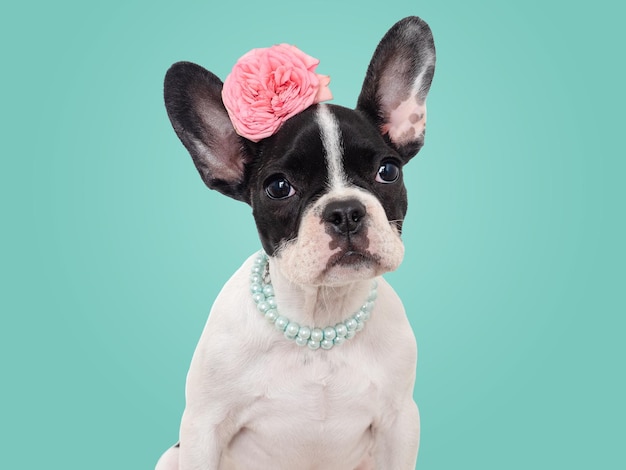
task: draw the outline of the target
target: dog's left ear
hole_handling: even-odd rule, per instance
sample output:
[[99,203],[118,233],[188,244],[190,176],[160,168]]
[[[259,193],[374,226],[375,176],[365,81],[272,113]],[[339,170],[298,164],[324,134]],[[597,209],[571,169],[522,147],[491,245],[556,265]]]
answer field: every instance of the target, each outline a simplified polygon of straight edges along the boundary
[[358,101],[356,109],[364,113],[376,125],[387,142],[407,161],[415,155],[423,145],[426,123],[426,98],[433,78],[435,66],[435,47],[430,27],[418,17],[407,17],[394,25],[381,40],[371,60]]

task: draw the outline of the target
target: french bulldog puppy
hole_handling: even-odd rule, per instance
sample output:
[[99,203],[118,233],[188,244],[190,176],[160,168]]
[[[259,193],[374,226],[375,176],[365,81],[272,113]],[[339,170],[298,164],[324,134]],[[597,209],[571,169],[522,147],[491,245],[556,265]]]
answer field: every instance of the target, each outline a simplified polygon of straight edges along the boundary
[[[407,194],[403,180],[403,168],[423,145],[426,122],[426,99],[435,69],[435,47],[429,26],[418,17],[408,17],[395,24],[382,39],[372,57],[355,110],[317,102],[287,119],[274,134],[254,142],[238,134],[222,100],[223,81],[200,66],[188,62],[175,63],[166,74],[164,90],[166,108],[175,131],[189,152],[206,186],[251,206],[263,251],[248,258],[223,287],[212,308],[189,369],[179,443],[165,452],[157,464],[157,470],[272,469],[398,470],[415,468],[420,432],[418,409],[413,399],[417,352],[416,342],[401,301],[381,275],[397,268],[403,259],[402,225],[407,209]],[[215,219],[216,229],[229,230],[228,220]]]

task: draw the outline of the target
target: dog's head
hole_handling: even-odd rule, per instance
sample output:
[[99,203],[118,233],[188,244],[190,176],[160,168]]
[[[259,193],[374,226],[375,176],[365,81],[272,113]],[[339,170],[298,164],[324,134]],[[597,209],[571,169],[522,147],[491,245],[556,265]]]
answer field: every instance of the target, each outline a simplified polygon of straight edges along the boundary
[[408,17],[395,24],[382,39],[371,60],[355,110],[334,105],[318,104],[309,107],[287,120],[272,136],[253,142],[237,134],[222,101],[222,80],[200,66],[185,62],[174,64],[167,73],[165,80],[165,102],[169,117],[178,136],[189,151],[200,174],[207,186],[251,205],[263,248],[280,266],[282,271],[294,282],[307,285],[336,285],[373,277],[397,268],[403,257],[404,249],[400,236],[407,207],[407,197],[401,169],[423,146],[426,122],[426,97],[434,74],[435,50],[432,36],[428,25],[417,17]]

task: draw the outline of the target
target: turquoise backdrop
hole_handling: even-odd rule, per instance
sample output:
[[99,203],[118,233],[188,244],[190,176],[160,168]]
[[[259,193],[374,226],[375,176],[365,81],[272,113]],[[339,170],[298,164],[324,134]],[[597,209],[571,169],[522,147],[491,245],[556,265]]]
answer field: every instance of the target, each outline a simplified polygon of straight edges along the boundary
[[405,302],[420,348],[415,397],[421,410],[423,428],[418,470],[625,469],[624,340],[626,306],[624,100],[624,6],[618,2],[540,1],[322,1],[295,4],[287,2],[127,1],[92,2],[63,0],[54,2],[10,2],[0,8],[1,87],[0,194],[2,221],[0,253],[1,468],[13,469],[150,469],[164,449],[175,441],[184,401],[184,381],[190,358],[216,292],[247,255],[259,248],[249,207],[206,189],[169,123],[162,102],[162,80],[167,67],[178,60],[194,60],[224,78],[238,57],[250,49],[289,41],[322,61],[317,71],[331,75],[335,103],[354,106],[371,53],[386,30],[404,15],[420,15],[432,26],[439,56],[430,98],[427,145],[405,170],[411,205],[405,225],[406,258],[400,270],[387,276]]

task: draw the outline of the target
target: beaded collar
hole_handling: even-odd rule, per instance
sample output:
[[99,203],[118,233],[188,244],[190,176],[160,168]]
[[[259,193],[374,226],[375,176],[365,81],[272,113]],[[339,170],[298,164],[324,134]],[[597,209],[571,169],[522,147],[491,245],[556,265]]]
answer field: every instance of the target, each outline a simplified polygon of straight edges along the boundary
[[284,337],[295,342],[299,346],[306,346],[312,350],[322,349],[329,350],[335,345],[339,345],[352,338],[364,328],[365,323],[370,317],[377,295],[377,281],[373,279],[371,288],[366,300],[360,309],[343,321],[333,326],[327,326],[323,328],[306,326],[302,326],[279,314],[269,273],[268,256],[262,251],[255,257],[250,277],[252,297],[259,312],[279,331],[283,333]]

